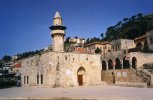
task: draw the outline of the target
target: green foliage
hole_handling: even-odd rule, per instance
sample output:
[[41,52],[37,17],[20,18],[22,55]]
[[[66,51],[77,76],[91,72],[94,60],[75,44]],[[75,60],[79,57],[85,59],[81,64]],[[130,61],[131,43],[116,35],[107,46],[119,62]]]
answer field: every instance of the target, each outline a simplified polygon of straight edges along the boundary
[[0,79],[0,89],[3,88],[8,88],[16,85],[16,81],[11,79]]
[[35,54],[41,55],[42,50],[38,50],[34,51],[24,52],[23,53],[17,54],[18,59],[16,60],[18,60],[32,56],[37,55]]
[[86,40],[86,44],[89,43],[98,41],[102,41],[98,38],[96,37],[94,37],[90,39],[89,38]]
[[0,62],[0,68],[4,67],[3,66],[3,64],[1,60]]
[[95,51],[95,53],[101,53],[101,50],[97,47]]
[[131,16],[131,18],[123,18],[123,20],[118,22],[116,25],[108,27],[106,33],[105,32],[105,36],[104,40],[113,40],[122,38],[125,39],[133,39],[140,36],[144,34],[148,31],[153,30],[153,15],[143,16],[144,15],[140,13],[134,16]]
[[1,59],[5,62],[7,62],[11,61],[12,57],[11,59],[11,56],[6,55]]
[[101,33],[100,35],[103,40],[104,37],[104,33]]
[[67,37],[64,43],[65,44],[69,44],[69,41],[70,37]]

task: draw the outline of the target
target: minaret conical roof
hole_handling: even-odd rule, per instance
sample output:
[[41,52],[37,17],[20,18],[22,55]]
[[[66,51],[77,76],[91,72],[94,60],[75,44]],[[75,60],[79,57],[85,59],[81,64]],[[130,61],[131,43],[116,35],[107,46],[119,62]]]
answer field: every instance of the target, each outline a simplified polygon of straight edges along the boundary
[[55,18],[61,18],[61,17],[58,11],[57,11],[54,17]]

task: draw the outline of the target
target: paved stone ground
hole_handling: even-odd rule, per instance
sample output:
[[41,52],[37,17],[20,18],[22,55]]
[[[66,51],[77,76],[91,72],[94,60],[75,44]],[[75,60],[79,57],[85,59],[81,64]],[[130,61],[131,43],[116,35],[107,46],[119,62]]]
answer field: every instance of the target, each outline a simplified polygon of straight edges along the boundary
[[[78,98],[83,99],[90,99],[107,100],[153,100],[153,89],[151,88],[140,88],[128,87],[110,86],[94,86],[90,87],[81,87],[63,88],[33,88],[17,87],[5,89],[0,89],[0,99],[8,99],[12,98],[25,99],[29,98],[30,99],[34,98],[36,99],[40,98],[47,99],[52,98],[52,99],[56,97],[56,98],[65,97],[69,97],[74,99]],[[110,98],[114,98],[115,99],[110,99]],[[66,100],[65,98],[64,100]],[[104,98],[106,99],[103,99]]]

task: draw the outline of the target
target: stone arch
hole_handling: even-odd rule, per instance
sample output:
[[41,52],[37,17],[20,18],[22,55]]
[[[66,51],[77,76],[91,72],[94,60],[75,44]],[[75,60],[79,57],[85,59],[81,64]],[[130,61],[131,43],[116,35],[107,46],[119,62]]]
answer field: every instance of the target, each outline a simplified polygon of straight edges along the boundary
[[121,59],[117,58],[115,60],[115,69],[122,69],[120,60]]
[[77,72],[77,78],[79,86],[85,85],[84,84],[85,80],[85,76],[86,72],[84,68],[82,67],[80,67]]
[[137,67],[137,61],[136,57],[133,57],[132,60],[132,68],[136,69]]
[[113,62],[110,58],[108,61],[108,69],[113,69]]
[[137,50],[142,50],[143,46],[141,42],[138,42],[136,45]]
[[125,56],[123,59],[123,68],[130,68],[130,67],[129,58],[128,60]]
[[102,70],[106,70],[107,69],[106,66],[107,68],[106,63],[103,59],[102,64]]

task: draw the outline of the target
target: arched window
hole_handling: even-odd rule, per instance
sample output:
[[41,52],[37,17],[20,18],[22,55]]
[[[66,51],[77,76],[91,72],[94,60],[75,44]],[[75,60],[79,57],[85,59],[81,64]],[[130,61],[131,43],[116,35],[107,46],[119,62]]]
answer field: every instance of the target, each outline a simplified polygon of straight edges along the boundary
[[85,75],[86,73],[84,68],[82,67],[80,67],[77,72],[77,74],[78,82],[79,86],[85,85],[83,84],[85,81]]
[[120,60],[121,59],[117,58],[115,60],[115,69],[121,69],[121,65]]
[[129,68],[130,64],[129,63],[129,59],[126,57],[124,57],[123,60],[123,68]]
[[132,60],[132,68],[136,69],[137,67],[137,61],[136,57],[133,57]]
[[136,46],[137,50],[139,50],[139,51],[143,49],[143,46],[139,41]]
[[113,62],[110,58],[108,61],[108,69],[113,69]]
[[103,59],[102,64],[102,70],[106,70],[107,68],[106,67],[106,63]]

